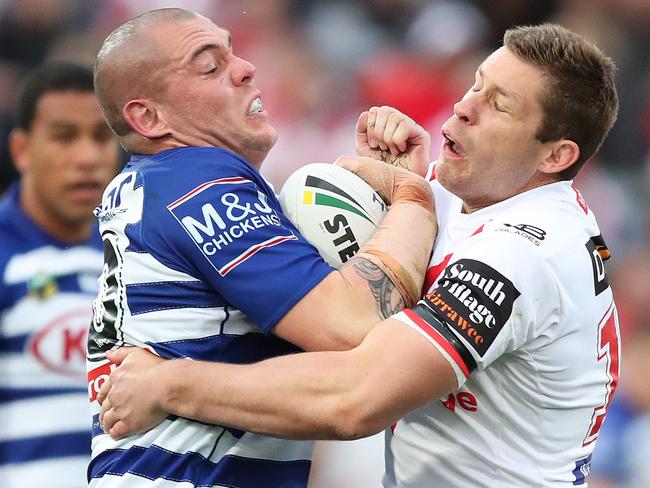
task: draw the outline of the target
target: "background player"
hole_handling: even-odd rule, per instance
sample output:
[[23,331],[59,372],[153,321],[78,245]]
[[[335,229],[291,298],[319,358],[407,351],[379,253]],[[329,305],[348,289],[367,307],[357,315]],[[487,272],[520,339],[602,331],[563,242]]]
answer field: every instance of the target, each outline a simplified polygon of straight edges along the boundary
[[97,281],[102,265],[101,241],[92,211],[101,198],[101,193],[118,168],[118,142],[104,121],[94,94],[92,73],[89,69],[70,63],[52,62],[35,69],[26,80],[20,100],[16,127],[9,138],[11,155],[21,176],[0,202],[0,398],[0,480],[3,487],[43,486],[69,488],[86,486],[85,473],[90,453],[90,440],[85,379],[85,344],[92,300],[97,291]]

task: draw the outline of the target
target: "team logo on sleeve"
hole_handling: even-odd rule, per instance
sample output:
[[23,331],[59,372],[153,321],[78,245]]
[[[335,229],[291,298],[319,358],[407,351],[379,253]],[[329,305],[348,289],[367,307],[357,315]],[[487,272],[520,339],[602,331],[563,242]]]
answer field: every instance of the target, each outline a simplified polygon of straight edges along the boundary
[[483,356],[511,315],[514,301],[519,297],[520,293],[508,279],[491,267],[481,262],[470,259],[460,259],[445,268],[443,276],[439,279],[438,286],[426,298],[429,305],[438,311],[441,317],[482,356]]
[[591,260],[594,284],[594,292],[596,296],[606,290],[609,286],[607,275],[605,271],[604,261],[609,259],[610,255],[609,251],[601,235],[590,238],[585,244]]
[[269,206],[266,195],[258,190],[252,181],[238,176],[211,181],[202,184],[170,204],[166,207],[182,226],[215,269],[223,276],[261,250],[297,238],[290,230],[284,227],[275,211]]

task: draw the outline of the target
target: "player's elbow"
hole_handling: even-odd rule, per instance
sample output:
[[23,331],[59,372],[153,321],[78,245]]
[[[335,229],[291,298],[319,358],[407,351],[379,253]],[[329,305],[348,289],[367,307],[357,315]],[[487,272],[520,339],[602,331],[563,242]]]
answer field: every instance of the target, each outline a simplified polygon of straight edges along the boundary
[[370,436],[379,432],[390,424],[390,420],[381,412],[373,398],[360,392],[364,390],[360,388],[358,392],[350,392],[339,400],[338,404],[332,419],[331,429],[333,438],[337,440],[353,440]]
[[335,351],[347,351],[356,348],[362,341],[365,335],[365,330],[361,333],[358,328],[350,327],[349,329],[340,331],[338,334],[332,334],[331,341],[332,339],[330,350]]
[[382,431],[385,427],[381,422],[377,422],[377,418],[364,411],[346,409],[343,413],[334,420],[333,432],[333,436],[335,440],[349,441],[362,438],[367,437]]

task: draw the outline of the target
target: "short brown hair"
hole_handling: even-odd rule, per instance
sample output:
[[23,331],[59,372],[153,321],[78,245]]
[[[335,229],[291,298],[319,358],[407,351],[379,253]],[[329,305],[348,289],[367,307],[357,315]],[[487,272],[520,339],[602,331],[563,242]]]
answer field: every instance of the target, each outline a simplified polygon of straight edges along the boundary
[[542,142],[564,139],[573,140],[580,149],[579,158],[572,166],[559,173],[559,177],[566,180],[574,178],[586,161],[595,154],[616,120],[618,109],[618,99],[614,81],[615,64],[599,48],[579,35],[557,24],[544,24],[536,26],[520,26],[506,31],[503,39],[505,47],[522,60],[542,70],[550,81],[541,92],[538,100],[545,115],[535,137]]
[[198,15],[191,11],[179,8],[164,8],[146,12],[119,26],[105,39],[98,53],[94,69],[94,80],[95,92],[103,114],[109,126],[119,137],[124,137],[133,130],[122,115],[122,109],[128,98],[143,96],[151,93],[151,86],[160,90],[164,89],[164,82],[161,78],[160,63],[167,62],[140,37],[145,27],[157,22],[182,22],[195,19]]

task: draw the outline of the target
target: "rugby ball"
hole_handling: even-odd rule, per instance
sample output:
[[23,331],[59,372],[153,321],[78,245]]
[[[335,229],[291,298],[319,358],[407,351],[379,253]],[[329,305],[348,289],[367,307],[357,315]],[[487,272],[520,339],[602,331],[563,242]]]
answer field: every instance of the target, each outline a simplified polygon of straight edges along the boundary
[[288,178],[282,188],[279,198],[283,211],[306,239],[315,246],[323,257],[329,264],[338,269],[355,254],[377,228],[387,211],[387,206],[373,188],[355,174],[341,167],[326,163],[312,163],[301,167]]

